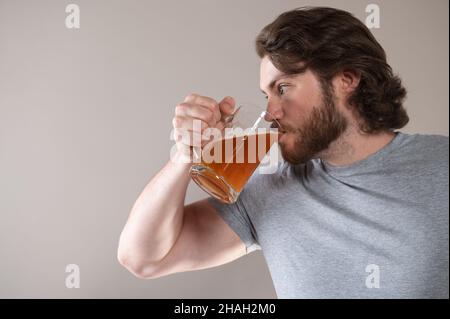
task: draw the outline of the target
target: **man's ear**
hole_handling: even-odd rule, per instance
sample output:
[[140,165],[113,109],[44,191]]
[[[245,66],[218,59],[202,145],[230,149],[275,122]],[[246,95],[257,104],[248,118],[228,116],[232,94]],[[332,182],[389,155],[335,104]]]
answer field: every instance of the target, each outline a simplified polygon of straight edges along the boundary
[[340,79],[340,87],[343,92],[348,94],[349,93],[353,92],[358,86],[361,78],[360,74],[354,71],[346,70],[347,71],[342,71],[339,77]]

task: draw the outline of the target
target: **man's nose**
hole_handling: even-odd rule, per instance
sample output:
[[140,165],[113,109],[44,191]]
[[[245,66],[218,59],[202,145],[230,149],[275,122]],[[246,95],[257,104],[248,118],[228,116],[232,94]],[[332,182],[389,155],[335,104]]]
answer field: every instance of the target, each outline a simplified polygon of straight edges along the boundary
[[274,119],[278,120],[282,118],[283,114],[282,108],[280,104],[281,103],[279,103],[275,101],[270,101],[269,99],[266,110],[267,112],[266,117],[266,121],[273,121]]

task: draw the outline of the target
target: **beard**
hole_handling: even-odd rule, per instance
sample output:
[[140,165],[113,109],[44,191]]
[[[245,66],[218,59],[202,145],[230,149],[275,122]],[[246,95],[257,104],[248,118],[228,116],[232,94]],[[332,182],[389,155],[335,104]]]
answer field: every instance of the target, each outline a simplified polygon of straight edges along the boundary
[[297,128],[281,125],[285,134],[289,135],[285,143],[280,143],[280,148],[283,159],[290,164],[295,165],[305,163],[314,158],[317,158],[319,154],[328,148],[331,143],[339,138],[344,132],[348,125],[346,118],[337,110],[331,90],[324,90],[324,96],[322,104],[313,108],[311,115],[307,118],[302,127]]

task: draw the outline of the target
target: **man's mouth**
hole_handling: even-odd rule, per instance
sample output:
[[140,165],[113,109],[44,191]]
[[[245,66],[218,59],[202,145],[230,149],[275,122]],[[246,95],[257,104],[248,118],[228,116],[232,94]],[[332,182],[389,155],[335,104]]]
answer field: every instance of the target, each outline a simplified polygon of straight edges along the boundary
[[286,130],[282,129],[280,126],[280,124],[274,121],[273,123],[272,121],[271,128],[276,128],[278,131],[278,133],[282,134],[286,133]]

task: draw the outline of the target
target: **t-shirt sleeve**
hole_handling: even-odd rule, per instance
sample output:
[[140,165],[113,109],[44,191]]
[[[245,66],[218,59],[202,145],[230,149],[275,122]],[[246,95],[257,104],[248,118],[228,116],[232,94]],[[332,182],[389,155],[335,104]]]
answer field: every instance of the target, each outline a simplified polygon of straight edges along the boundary
[[[247,211],[243,202],[243,194],[242,194],[235,203],[231,204],[227,204],[223,203],[216,199],[212,197],[208,198],[209,203],[214,207],[219,214],[224,220],[233,230],[240,238],[244,243],[246,247],[246,252],[247,254],[255,250],[261,249],[258,243],[257,238],[256,232],[251,221]],[[243,193],[246,191],[244,189]]]

